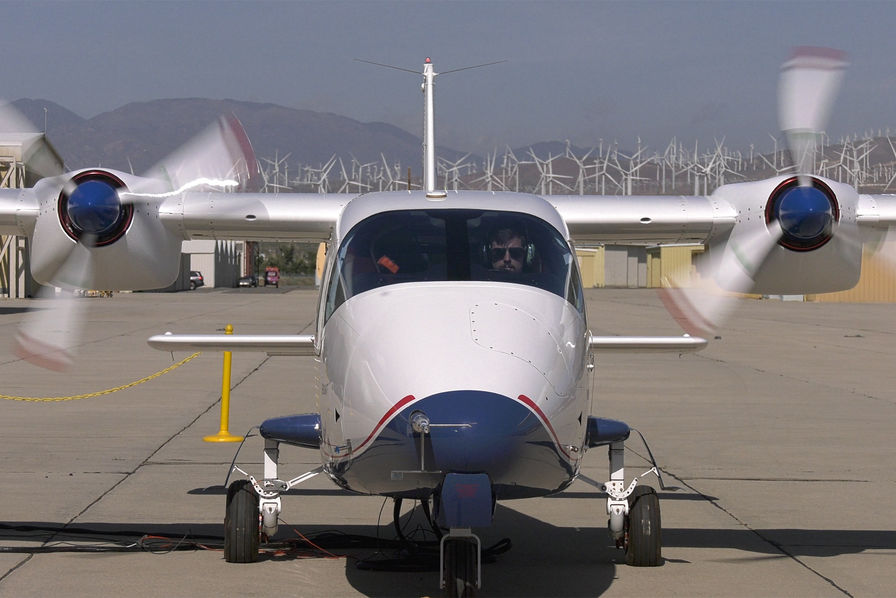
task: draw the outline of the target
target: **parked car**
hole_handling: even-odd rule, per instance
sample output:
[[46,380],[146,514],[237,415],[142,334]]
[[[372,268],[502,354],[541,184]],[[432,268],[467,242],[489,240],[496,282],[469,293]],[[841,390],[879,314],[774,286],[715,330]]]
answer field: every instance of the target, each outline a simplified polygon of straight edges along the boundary
[[249,275],[241,277],[238,282],[239,287],[258,287],[258,277],[254,274],[249,274]]
[[279,268],[275,267],[268,267],[266,269],[264,281],[264,286],[268,286],[271,285],[279,288],[279,281],[280,277]]
[[190,271],[190,290],[195,290],[196,288],[204,285],[204,279],[200,271]]

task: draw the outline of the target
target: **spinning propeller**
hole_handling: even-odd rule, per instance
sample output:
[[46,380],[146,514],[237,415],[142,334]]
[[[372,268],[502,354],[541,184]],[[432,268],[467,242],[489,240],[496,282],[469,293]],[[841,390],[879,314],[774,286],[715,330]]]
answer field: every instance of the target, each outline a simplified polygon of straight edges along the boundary
[[[829,185],[814,176],[816,144],[822,134],[847,64],[843,52],[825,48],[797,48],[790,59],[782,65],[778,87],[779,125],[786,137],[796,173],[773,187],[764,207],[764,214],[756,214],[755,193],[745,200],[738,196],[730,201],[738,211],[738,224],[727,238],[710,245],[707,258],[712,281],[703,280],[695,286],[690,286],[689,272],[670,276],[660,294],[666,307],[687,333],[704,336],[714,334],[734,308],[735,300],[729,293],[750,293],[755,289],[758,275],[772,252],[786,251],[798,253],[812,252],[825,246],[837,234],[848,235],[846,227],[840,227],[841,209],[836,195]],[[726,189],[717,190],[722,199],[726,199]],[[763,182],[740,184],[744,188]],[[855,240],[843,238],[843,242],[855,244]]]
[[[33,188],[41,211],[34,228],[31,258],[33,277],[45,285],[37,295],[55,299],[49,308],[33,311],[17,332],[14,342],[14,353],[38,366],[64,371],[72,362],[72,348],[81,336],[83,302],[70,291],[105,288],[108,269],[120,269],[116,277],[121,280],[120,267],[134,269],[129,284],[118,288],[158,288],[168,285],[176,276],[181,237],[161,224],[158,215],[163,202],[188,190],[222,191],[248,188],[258,181],[257,162],[243,127],[231,114],[219,120],[139,177],[103,169],[89,169],[43,179]],[[0,117],[7,117],[3,130],[25,126],[8,106]],[[122,252],[134,257],[144,264],[123,265]],[[64,289],[58,296],[55,288]]]

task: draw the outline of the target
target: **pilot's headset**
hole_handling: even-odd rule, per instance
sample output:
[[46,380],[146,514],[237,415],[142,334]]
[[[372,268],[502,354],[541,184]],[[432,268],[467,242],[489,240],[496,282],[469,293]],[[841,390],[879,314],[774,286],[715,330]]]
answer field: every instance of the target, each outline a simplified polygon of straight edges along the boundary
[[520,225],[516,223],[500,223],[491,229],[483,245],[482,254],[483,263],[489,268],[493,267],[493,262],[491,254],[491,246],[493,241],[497,241],[500,244],[505,244],[512,238],[518,236],[526,240],[523,246],[524,251],[523,268],[526,271],[531,271],[536,261],[536,252],[535,245],[531,241],[525,226]]

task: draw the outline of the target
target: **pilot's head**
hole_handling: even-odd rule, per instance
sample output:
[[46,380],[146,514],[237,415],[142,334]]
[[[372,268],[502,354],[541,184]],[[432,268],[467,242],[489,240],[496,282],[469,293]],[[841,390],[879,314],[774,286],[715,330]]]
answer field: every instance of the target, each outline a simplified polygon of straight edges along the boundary
[[523,233],[509,226],[496,228],[489,236],[488,256],[492,269],[513,272],[522,272],[526,251],[526,239]]

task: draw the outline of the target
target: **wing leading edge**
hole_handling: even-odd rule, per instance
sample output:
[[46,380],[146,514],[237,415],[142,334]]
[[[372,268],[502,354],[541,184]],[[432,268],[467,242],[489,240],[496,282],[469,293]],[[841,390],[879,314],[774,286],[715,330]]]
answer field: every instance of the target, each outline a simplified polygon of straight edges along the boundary
[[555,207],[567,225],[571,238],[578,244],[586,245],[600,243],[659,244],[679,244],[702,243],[711,237],[722,234],[734,226],[738,212],[727,202],[714,196],[647,196],[551,195],[542,197]]
[[703,338],[686,335],[680,336],[600,336],[590,335],[589,340],[589,351],[594,352],[692,352],[703,350],[709,342]]
[[219,351],[242,352],[263,352],[270,355],[309,356],[317,356],[314,335],[238,335],[216,334],[173,334],[169,333],[150,337],[147,342],[152,348],[166,352],[183,351]]

